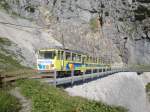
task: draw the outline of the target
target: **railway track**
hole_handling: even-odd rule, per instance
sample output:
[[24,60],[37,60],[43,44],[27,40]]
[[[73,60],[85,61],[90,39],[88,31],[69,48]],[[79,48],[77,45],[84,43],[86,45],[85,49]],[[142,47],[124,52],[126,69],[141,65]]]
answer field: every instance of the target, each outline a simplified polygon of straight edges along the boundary
[[31,70],[33,69],[29,70],[24,69],[22,70],[14,71],[10,72],[6,72],[0,71],[0,84],[2,85],[4,83],[13,82],[20,79],[24,79],[39,78],[47,78],[52,77],[52,74],[40,74],[35,70]]

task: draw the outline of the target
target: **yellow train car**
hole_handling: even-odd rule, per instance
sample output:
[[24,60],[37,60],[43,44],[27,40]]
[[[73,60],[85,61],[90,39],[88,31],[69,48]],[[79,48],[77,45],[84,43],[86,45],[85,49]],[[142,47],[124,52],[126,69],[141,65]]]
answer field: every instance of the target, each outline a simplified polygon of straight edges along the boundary
[[81,72],[84,72],[90,69],[96,69],[100,67],[101,67],[105,66],[101,63],[99,58],[94,58],[92,57],[77,51],[70,50],[66,49],[56,48],[51,48],[47,49],[43,49],[39,50],[38,55],[37,63],[37,67],[38,71],[43,72],[50,72],[55,70],[60,72],[63,73],[68,71],[69,73],[72,70],[74,70],[77,74]]

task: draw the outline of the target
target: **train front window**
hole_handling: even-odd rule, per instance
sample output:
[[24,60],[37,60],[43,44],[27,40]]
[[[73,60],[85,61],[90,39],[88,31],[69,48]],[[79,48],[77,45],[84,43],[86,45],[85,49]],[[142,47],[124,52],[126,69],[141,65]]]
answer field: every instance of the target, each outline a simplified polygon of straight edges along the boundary
[[39,53],[39,57],[37,58],[42,59],[54,59],[55,57],[55,51],[40,51]]
[[67,52],[66,53],[66,60],[71,60],[71,53]]

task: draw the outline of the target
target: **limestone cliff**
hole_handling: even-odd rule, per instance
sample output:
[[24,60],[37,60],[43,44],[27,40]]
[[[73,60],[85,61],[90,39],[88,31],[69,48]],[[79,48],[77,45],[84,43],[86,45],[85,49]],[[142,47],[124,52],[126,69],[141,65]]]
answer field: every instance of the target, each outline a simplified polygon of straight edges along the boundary
[[92,55],[98,55],[111,61],[111,60],[119,62],[123,61],[123,62],[131,64],[150,64],[150,56],[149,58],[150,50],[150,0],[1,0],[0,4],[2,8],[7,9],[9,14],[14,14],[21,17],[31,20],[33,22],[34,20],[36,24],[42,27],[46,27],[45,31],[52,35],[53,37],[61,43],[67,48],[75,49],[88,52]]

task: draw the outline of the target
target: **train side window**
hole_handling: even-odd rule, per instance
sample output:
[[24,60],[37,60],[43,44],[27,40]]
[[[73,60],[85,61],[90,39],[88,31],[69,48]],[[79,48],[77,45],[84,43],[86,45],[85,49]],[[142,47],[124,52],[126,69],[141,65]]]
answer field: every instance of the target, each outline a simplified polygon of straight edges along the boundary
[[101,63],[101,59],[99,59],[99,63]]
[[90,62],[90,58],[88,56],[87,58],[87,62],[89,63]]
[[95,58],[93,58],[93,63],[95,63]]
[[90,63],[93,63],[92,57],[90,57]]
[[99,59],[97,57],[97,63],[99,63]]
[[98,58],[96,58],[96,63],[98,63]]
[[84,61],[85,57],[82,57],[82,63],[84,63]]
[[75,61],[76,59],[76,54],[74,53],[72,53],[72,60]]
[[[92,57],[91,57],[91,63],[95,63],[94,62],[94,58]],[[92,64],[92,65],[93,65],[94,64]]]
[[96,63],[96,58],[94,58],[94,63]]
[[92,57],[92,63],[95,63],[95,58]]
[[57,59],[60,60],[61,60],[61,51],[58,51],[57,54]]
[[71,60],[71,53],[67,52],[66,53],[66,60]]
[[79,60],[81,63],[81,55],[79,55]]
[[96,59],[96,63],[99,63],[99,61],[97,57]]
[[81,55],[77,55],[77,59],[76,60],[80,62],[81,62]]
[[87,57],[84,57],[84,63],[86,63]]
[[86,57],[82,57],[82,63],[84,64],[86,61]]
[[60,60],[64,60],[64,51],[61,51],[60,56]]

